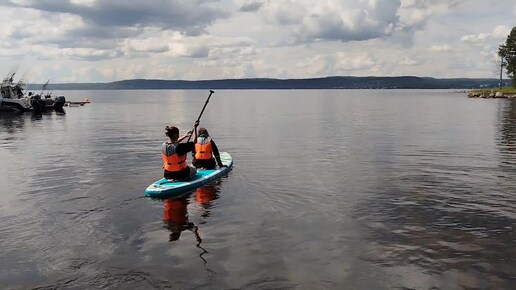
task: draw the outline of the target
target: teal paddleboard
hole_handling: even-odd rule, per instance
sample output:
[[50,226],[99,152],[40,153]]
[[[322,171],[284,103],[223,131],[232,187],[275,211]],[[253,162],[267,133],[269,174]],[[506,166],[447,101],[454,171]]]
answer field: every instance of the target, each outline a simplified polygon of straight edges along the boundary
[[150,197],[163,198],[179,197],[188,191],[193,190],[203,185],[211,182],[225,175],[232,169],[233,163],[231,155],[226,152],[221,152],[220,157],[223,164],[227,166],[209,170],[200,169],[192,179],[188,181],[171,182],[164,178],[161,179],[148,186],[145,191],[145,195]]

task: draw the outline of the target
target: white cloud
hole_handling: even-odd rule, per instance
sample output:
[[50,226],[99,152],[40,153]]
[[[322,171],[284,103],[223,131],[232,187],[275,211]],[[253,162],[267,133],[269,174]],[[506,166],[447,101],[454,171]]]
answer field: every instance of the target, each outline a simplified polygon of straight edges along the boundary
[[5,40],[10,40],[9,42],[23,41],[26,44],[46,43],[56,41],[65,38],[70,31],[81,28],[85,25],[80,18],[76,16],[68,14],[53,14],[47,15],[37,10],[12,7],[3,7],[0,10],[0,19],[8,20],[10,21],[3,21],[0,27],[0,37]]
[[462,37],[461,40],[462,42],[474,44],[479,44],[483,42],[490,36],[489,34],[481,33],[482,34],[472,35],[467,35]]
[[505,25],[498,25],[500,26],[496,26],[493,30],[492,35],[494,38],[498,38],[505,39],[510,33],[511,29],[509,26]]
[[145,39],[138,39],[126,40],[126,49],[131,52],[142,52],[157,53],[161,53],[165,52],[169,50],[169,45],[166,43],[162,43],[162,40],[158,38],[147,38]]
[[505,40],[511,30],[511,28],[506,25],[499,25],[495,27],[494,27],[492,31],[493,32],[488,33],[472,34],[461,37],[461,42],[462,42],[475,45],[485,45],[488,41],[492,41],[492,39],[498,39],[495,41],[504,40]]
[[409,57],[406,57],[400,61],[400,63],[401,65],[412,66],[419,64],[418,61]]
[[81,6],[92,7],[96,4],[97,0],[70,0],[71,3],[74,4]]
[[73,59],[84,60],[99,60],[119,57],[123,55],[123,52],[116,50],[101,50],[86,48],[67,48],[63,49],[59,49],[59,55]]
[[192,58],[203,58],[209,56],[210,50],[208,46],[200,44],[188,44],[184,43],[182,44],[176,44],[172,46],[171,47],[170,52],[171,50],[171,56],[189,57]]
[[339,52],[334,54],[326,54],[316,55],[309,59],[298,63],[297,65],[300,69],[311,72],[312,75],[320,76],[331,75],[339,75],[343,74],[348,75],[354,71],[371,68],[375,65],[375,60],[369,54],[359,53],[355,54]]
[[451,46],[446,44],[441,44],[443,45],[433,45],[430,49],[431,51],[440,52],[448,52],[452,50],[452,48]]
[[447,12],[451,8],[453,8],[468,0],[402,0],[402,4],[399,13],[401,21],[404,25],[411,26],[420,27],[426,24],[426,21],[432,16],[441,13]]

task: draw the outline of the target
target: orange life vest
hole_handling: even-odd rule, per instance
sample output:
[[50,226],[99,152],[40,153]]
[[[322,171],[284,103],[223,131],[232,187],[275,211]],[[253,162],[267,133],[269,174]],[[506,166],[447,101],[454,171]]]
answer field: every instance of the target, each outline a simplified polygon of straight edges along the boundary
[[[187,167],[186,161],[187,157],[187,155],[178,156],[176,152],[175,153],[176,147],[176,145],[168,143],[164,143],[161,154],[164,163],[163,166],[164,169],[171,172],[177,172]],[[171,155],[167,155],[167,153],[169,154]]]
[[188,200],[165,200],[164,205],[165,205],[164,214],[164,223],[172,223],[176,225],[182,225],[188,222],[187,218],[188,212],[187,214],[187,210]]
[[212,200],[214,199],[215,195],[215,188],[202,186],[202,187],[197,188],[195,194],[195,199],[198,204],[203,205],[209,205]]
[[212,153],[212,149],[211,138],[209,137],[198,137],[195,146],[195,159],[210,159],[213,157]]

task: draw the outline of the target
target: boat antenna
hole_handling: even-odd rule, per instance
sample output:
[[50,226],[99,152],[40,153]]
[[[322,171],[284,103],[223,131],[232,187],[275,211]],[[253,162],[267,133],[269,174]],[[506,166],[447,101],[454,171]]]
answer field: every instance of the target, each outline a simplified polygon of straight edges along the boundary
[[46,90],[48,85],[50,81],[50,78],[44,85],[43,83],[42,89],[40,95],[43,95],[44,91]]
[[25,72],[17,83],[16,85],[20,87],[20,88],[26,85],[27,73]]

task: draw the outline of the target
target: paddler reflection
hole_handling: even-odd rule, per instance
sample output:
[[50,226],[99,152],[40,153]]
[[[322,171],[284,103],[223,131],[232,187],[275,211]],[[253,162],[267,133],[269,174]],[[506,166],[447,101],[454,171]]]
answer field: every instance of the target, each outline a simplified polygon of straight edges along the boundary
[[211,213],[211,208],[213,205],[213,201],[219,198],[218,192],[219,192],[218,182],[213,184],[202,186],[196,189],[195,194],[195,202],[202,208],[201,216],[205,218],[209,217]]
[[199,243],[202,241],[198,233],[198,229],[196,225],[188,220],[188,216],[187,207],[189,202],[187,198],[182,198],[178,199],[169,199],[164,201],[164,222],[167,228],[170,232],[169,241],[175,241],[179,239],[183,231],[188,230],[192,231],[195,235],[197,240]]
[[[203,256],[205,254],[209,252],[201,246],[202,240],[199,233],[199,228],[194,223],[189,221],[188,213],[189,197],[185,197],[178,199],[169,199],[164,201],[164,222],[167,228],[170,232],[169,239],[170,242],[177,241],[180,237],[182,232],[186,230],[191,231],[195,236],[197,242],[196,247],[203,251],[198,255],[202,260],[207,271],[213,273],[213,271],[208,268],[207,261]],[[198,188],[195,192],[195,201],[201,208],[201,216],[205,218],[210,216],[210,209],[212,205],[212,201],[218,198],[217,192],[219,191],[218,186],[214,184]]]
[[[177,199],[168,199],[164,201],[164,222],[167,228],[170,232],[169,241],[175,241],[179,239],[183,231],[188,230],[194,234],[199,245],[202,241],[202,240],[198,232],[198,228],[194,223],[189,221],[188,211],[189,199],[188,197]],[[197,188],[194,194],[196,203],[201,207],[201,216],[206,218],[210,216],[210,210],[213,200],[217,199],[219,190],[216,184],[208,185]]]

